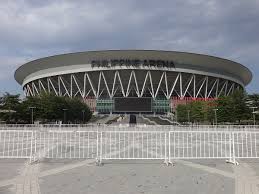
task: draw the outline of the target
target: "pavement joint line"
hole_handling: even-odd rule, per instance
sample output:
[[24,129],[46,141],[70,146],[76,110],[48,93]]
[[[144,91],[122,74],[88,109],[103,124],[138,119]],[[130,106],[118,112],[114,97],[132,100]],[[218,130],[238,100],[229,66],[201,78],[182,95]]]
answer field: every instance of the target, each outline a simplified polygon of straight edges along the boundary
[[181,160],[176,160],[180,163],[184,165],[192,167],[206,171],[214,174],[218,174],[223,176],[235,179],[235,177],[234,173],[230,173],[225,171],[210,167],[204,165],[198,164],[192,162]]
[[[28,160],[25,164],[25,168],[21,175],[19,175],[15,178],[2,181],[0,181],[0,187],[2,187],[15,184],[16,186],[16,192],[18,187],[19,192],[16,193],[20,193],[20,190],[23,189],[28,189],[28,185],[27,183],[25,188],[24,186],[25,182],[24,177],[25,179],[26,175],[30,169],[28,167],[36,165],[39,165],[37,164],[30,165],[29,162]],[[70,170],[78,167],[85,166],[94,166],[92,165],[88,165],[95,162],[97,160],[93,159],[89,159],[75,164],[70,164],[65,166],[53,169],[48,170],[41,172],[38,173],[38,178],[39,178],[55,174],[60,173],[64,171]],[[121,151],[122,152],[129,147],[131,147],[134,145],[131,145]],[[113,152],[112,151],[112,155],[115,154],[119,153]],[[39,188],[39,186],[36,187]],[[39,191],[38,193],[40,193]]]
[[[96,160],[94,159],[89,159],[75,164],[72,164],[57,168],[48,170],[43,172],[40,172],[39,175],[40,178],[43,177],[51,175],[56,174],[69,170],[79,167],[86,166],[94,166],[92,165],[88,165],[96,162]],[[112,152],[112,155],[114,155],[121,152],[125,151],[128,147],[132,147],[134,145],[132,144],[128,146],[119,152],[120,151],[114,152]]]
[[[234,173],[230,173],[225,171],[210,167],[204,165],[198,164],[192,162],[181,160],[175,160],[178,162],[184,165],[199,169],[215,174],[216,174],[222,175],[226,177],[233,178],[234,180],[235,176]],[[149,151],[149,152],[151,155],[155,155],[154,152]]]
[[89,159],[87,160],[73,164],[71,164],[60,167],[53,169],[47,170],[39,173],[39,177],[41,177],[39,178],[51,175],[60,173],[64,171],[70,170],[78,167],[87,166],[93,166],[95,165],[91,165],[89,164],[95,163],[95,159]]
[[[78,167],[85,166],[95,166],[93,165],[88,165],[95,162],[95,159],[90,159],[92,160],[86,160],[75,164],[71,164],[64,166],[53,169],[48,170],[41,172],[35,174],[36,178],[38,176],[39,178],[55,174],[60,173],[64,171],[73,169]],[[0,187],[3,187],[15,184],[18,184],[15,186],[19,186],[19,184],[23,184],[24,180],[25,177],[26,179],[26,175],[23,171],[23,173],[14,178],[1,181],[0,182]],[[25,167],[25,171],[28,171],[28,168]],[[30,166],[33,166],[38,164],[34,164]]]
[[14,182],[18,179],[16,178],[12,178],[14,179],[9,179],[1,181],[0,182],[0,187],[3,187],[8,186],[14,184],[16,183]]
[[39,170],[39,164],[34,165],[30,165],[27,160],[25,163],[25,166],[23,170],[20,175],[17,176],[15,180],[12,184],[15,184],[16,194],[40,194],[40,189],[38,176]]

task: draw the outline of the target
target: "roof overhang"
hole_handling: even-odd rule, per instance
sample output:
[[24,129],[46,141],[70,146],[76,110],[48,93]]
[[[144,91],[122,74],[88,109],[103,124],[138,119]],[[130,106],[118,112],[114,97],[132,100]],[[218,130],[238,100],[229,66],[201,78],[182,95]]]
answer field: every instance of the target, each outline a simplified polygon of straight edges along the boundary
[[[70,70],[72,72],[79,72],[85,69],[78,69],[79,66],[84,67],[91,70],[91,61],[94,60],[128,59],[151,60],[162,60],[173,61],[175,65],[174,70],[178,69],[187,72],[190,70],[190,73],[194,71],[197,72],[206,72],[215,76],[232,78],[242,85],[247,85],[252,79],[252,74],[250,70],[246,67],[239,63],[229,60],[217,57],[206,55],[192,53],[172,51],[141,50],[107,50],[103,51],[92,51],[72,53],[52,56],[35,60],[27,63],[21,66],[16,70],[15,74],[15,78],[18,83],[22,85],[30,80],[36,79],[40,75],[46,75],[46,72],[51,72],[52,76],[57,75],[61,72],[62,69]],[[171,67],[169,70],[173,70]]]

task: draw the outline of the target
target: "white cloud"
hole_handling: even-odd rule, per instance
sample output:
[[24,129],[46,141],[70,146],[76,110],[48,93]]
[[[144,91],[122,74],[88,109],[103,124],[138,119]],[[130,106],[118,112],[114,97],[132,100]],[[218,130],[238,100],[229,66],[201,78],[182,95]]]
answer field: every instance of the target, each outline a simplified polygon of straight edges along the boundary
[[[218,0],[190,0],[186,1],[178,0],[173,1],[169,0],[160,1],[152,0],[127,0],[123,1],[115,0],[106,1],[86,0],[69,1],[47,0],[43,1],[31,0],[11,0],[0,3],[0,69],[0,80],[7,80],[11,91],[18,86],[13,79],[13,73],[16,67],[24,62],[40,57],[67,52],[73,52],[87,50],[110,49],[150,49],[177,50],[215,55],[232,59],[250,66],[255,73],[259,73],[258,60],[259,41],[258,37],[259,31],[259,4],[257,0],[232,0],[228,1]],[[259,89],[256,83],[259,78],[255,80],[249,87],[253,92]]]

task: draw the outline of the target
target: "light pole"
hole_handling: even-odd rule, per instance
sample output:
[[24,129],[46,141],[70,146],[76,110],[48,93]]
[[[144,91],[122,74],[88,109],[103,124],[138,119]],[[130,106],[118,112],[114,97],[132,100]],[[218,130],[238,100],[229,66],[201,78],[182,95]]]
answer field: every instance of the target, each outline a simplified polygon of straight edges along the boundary
[[65,125],[66,121],[66,111],[69,109],[63,109],[64,113],[64,121],[63,121]]
[[82,111],[83,120],[82,118],[84,124],[85,119],[85,110],[82,110]]
[[254,125],[256,124],[255,119],[255,113],[256,115],[255,109],[258,107],[250,107],[252,110],[253,117],[253,121]]
[[219,109],[213,109],[214,111],[215,121],[215,125],[217,125],[217,110]]
[[34,116],[33,118],[34,114],[33,116],[34,113],[34,109],[37,107],[29,107],[30,110],[31,108],[31,124],[35,123],[34,122]]
[[188,122],[189,124],[190,122],[190,110],[187,110]]

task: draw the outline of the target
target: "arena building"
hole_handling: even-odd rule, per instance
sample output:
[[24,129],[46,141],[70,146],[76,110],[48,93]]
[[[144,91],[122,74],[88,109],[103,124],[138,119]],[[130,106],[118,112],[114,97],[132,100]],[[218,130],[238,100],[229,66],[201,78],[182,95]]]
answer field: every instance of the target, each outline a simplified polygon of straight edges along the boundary
[[42,92],[51,92],[59,96],[77,97],[81,98],[90,106],[93,111],[102,112],[158,112],[162,113],[172,111],[178,103],[195,100],[209,100],[214,99],[222,95],[229,95],[234,91],[245,87],[252,80],[252,74],[250,70],[244,66],[236,62],[229,60],[212,56],[191,53],[171,51],[141,50],[106,50],[102,51],[93,51],[73,53],[52,56],[35,60],[27,63],[19,67],[15,73],[15,78],[22,86],[26,96],[34,96],[38,95]]

